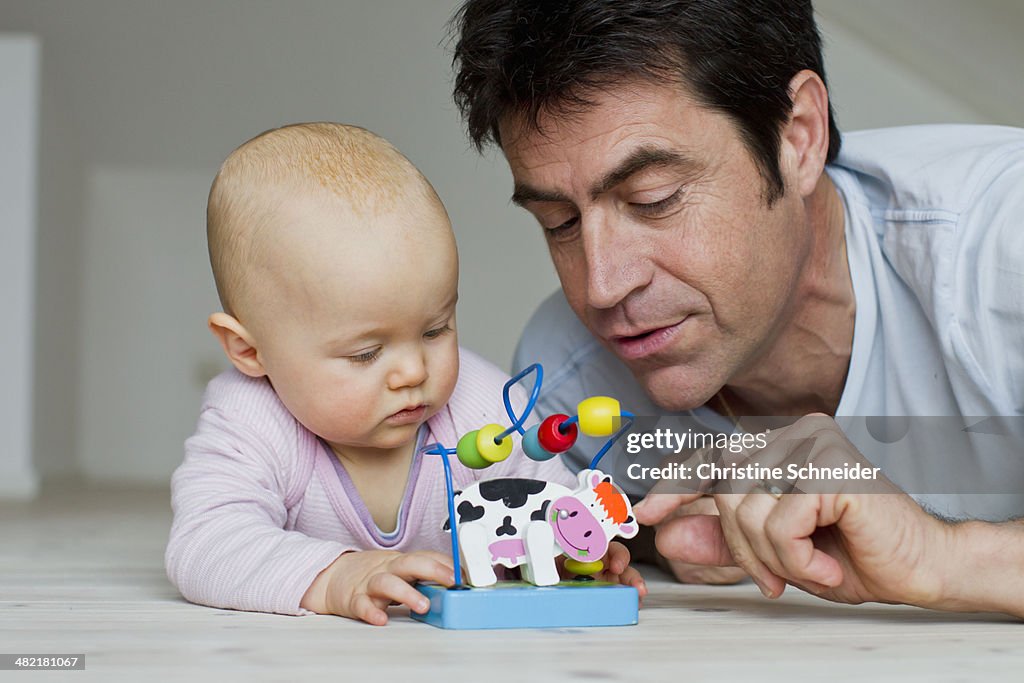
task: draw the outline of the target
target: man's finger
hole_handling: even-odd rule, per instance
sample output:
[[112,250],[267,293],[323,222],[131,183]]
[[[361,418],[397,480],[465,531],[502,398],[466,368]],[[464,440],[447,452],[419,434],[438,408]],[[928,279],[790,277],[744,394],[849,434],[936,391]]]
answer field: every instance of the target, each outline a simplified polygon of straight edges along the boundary
[[657,549],[667,559],[708,566],[736,566],[723,533],[719,517],[715,515],[688,515],[670,520],[658,528],[655,539]]
[[838,561],[815,547],[811,537],[818,527],[821,497],[813,494],[784,496],[765,522],[767,540],[771,543],[786,575],[796,582],[810,582],[826,587],[835,587],[843,582],[843,571]]
[[785,581],[771,570],[758,555],[744,531],[737,516],[743,503],[753,494],[722,494],[714,496],[720,515],[722,532],[733,560],[748,573],[766,597],[775,598],[782,594],[785,588]]
[[654,525],[671,516],[681,506],[692,502],[702,497],[701,493],[680,493],[676,494],[666,493],[651,493],[632,508],[638,522],[645,525]]

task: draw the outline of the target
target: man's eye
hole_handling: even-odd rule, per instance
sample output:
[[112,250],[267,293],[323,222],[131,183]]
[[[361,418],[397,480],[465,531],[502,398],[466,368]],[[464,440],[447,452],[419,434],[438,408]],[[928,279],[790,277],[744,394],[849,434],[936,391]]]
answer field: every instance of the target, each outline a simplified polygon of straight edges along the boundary
[[578,229],[579,217],[574,215],[574,217],[557,226],[550,228],[545,228],[545,232],[548,237],[556,241],[568,241],[574,236]]
[[648,203],[631,203],[630,206],[638,212],[646,216],[655,217],[664,214],[669,211],[677,205],[681,199],[683,194],[683,188],[681,187],[669,196],[657,201]]
[[374,362],[379,356],[382,349],[378,347],[370,351],[359,354],[346,357],[351,363],[364,364]]
[[453,330],[452,329],[447,322],[443,326],[430,330],[424,333],[424,337],[428,339],[435,339]]

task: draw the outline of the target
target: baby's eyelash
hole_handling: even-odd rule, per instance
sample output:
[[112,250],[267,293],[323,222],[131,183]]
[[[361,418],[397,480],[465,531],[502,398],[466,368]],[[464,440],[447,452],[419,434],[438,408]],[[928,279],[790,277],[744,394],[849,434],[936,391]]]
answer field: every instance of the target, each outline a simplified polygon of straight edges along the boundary
[[446,333],[453,330],[447,322],[443,326],[430,330],[423,335],[429,339],[433,339],[437,338]]
[[379,348],[371,351],[356,355],[347,357],[350,362],[362,364],[374,362],[379,357],[380,351]]

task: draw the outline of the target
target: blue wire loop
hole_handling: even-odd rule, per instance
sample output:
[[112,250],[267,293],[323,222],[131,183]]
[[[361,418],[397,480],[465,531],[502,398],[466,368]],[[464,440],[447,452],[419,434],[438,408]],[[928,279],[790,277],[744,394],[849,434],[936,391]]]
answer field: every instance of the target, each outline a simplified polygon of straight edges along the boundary
[[[534,363],[523,370],[506,382],[503,388],[503,399],[505,408],[512,425],[495,437],[495,444],[499,443],[507,436],[516,431],[521,435],[525,435],[522,425],[532,412],[538,400],[543,381],[543,367],[538,363]],[[536,372],[536,378],[527,404],[521,416],[516,416],[511,404],[510,393],[511,387],[521,381],[525,376],[534,371]]]
[[[607,452],[614,444],[632,425],[636,416],[627,411],[620,411],[621,418],[625,418],[625,423],[621,425],[620,429],[613,434],[598,452],[590,462],[589,469],[597,469],[597,465]],[[575,415],[572,420],[578,419]]]

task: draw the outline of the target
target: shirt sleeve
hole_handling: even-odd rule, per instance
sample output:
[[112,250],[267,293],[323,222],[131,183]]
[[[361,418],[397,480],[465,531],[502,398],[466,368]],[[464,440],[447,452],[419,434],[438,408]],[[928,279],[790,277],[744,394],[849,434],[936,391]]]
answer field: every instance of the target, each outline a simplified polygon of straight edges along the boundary
[[287,521],[288,471],[273,447],[247,427],[209,406],[202,412],[196,434],[185,442],[185,460],[172,477],[172,503],[174,518],[165,557],[168,577],[188,601],[215,607],[293,615],[310,614],[298,604],[317,575],[343,553],[357,548],[284,529]]
[[962,214],[958,229],[961,233],[961,245],[958,251],[953,300],[951,343],[964,368],[984,390],[994,415],[1024,415],[1024,147],[1018,146],[995,163],[972,197],[969,208]]

